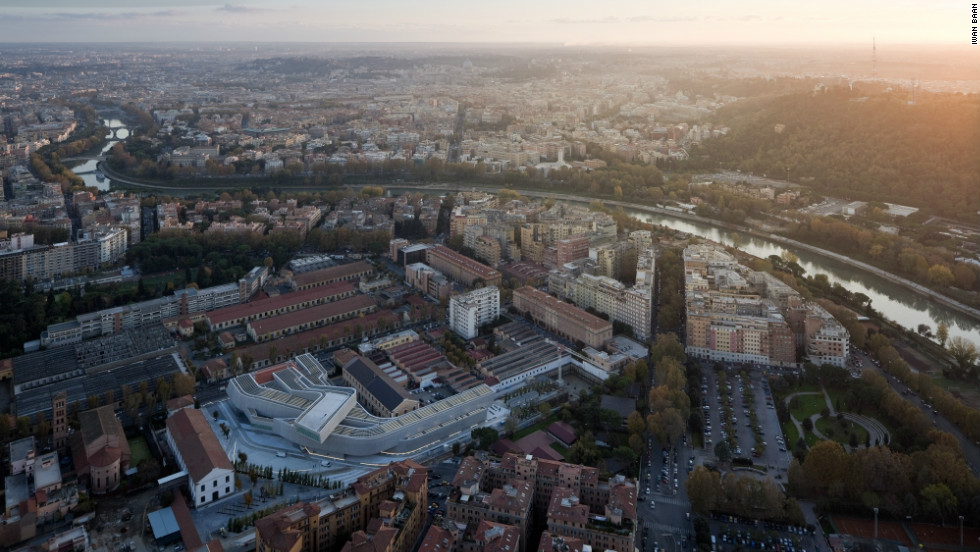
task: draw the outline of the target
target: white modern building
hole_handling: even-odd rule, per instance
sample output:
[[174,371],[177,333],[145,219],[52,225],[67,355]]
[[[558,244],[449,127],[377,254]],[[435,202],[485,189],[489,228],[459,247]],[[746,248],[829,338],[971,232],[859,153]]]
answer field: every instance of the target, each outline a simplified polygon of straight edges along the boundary
[[370,414],[358,401],[355,388],[331,385],[328,373],[312,355],[304,354],[283,363],[238,376],[229,381],[227,391],[232,405],[247,417],[253,430],[272,433],[319,454],[339,458],[393,454],[403,456],[421,454],[485,423],[487,409],[495,398],[494,390],[483,383],[463,392],[395,417],[380,417]]
[[500,292],[496,286],[488,286],[463,294],[452,297],[450,301],[450,328],[464,339],[472,339],[478,335],[480,326],[492,322],[500,316]]

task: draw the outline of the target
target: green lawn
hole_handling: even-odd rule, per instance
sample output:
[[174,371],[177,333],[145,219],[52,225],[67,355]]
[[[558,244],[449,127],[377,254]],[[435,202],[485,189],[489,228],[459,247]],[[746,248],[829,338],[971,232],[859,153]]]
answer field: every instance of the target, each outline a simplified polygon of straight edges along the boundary
[[851,422],[845,420],[845,425],[843,428],[836,418],[825,418],[821,417],[816,421],[815,425],[818,430],[826,436],[842,444],[850,444],[850,436],[852,433],[856,435],[858,445],[864,445],[868,437],[868,432],[864,427],[858,424],[851,424]]
[[511,439],[515,441],[528,435],[536,431],[541,430],[546,431],[548,426],[552,423],[559,420],[557,415],[552,415],[552,416],[536,424],[515,432]]
[[796,444],[800,437],[797,431],[796,425],[791,422],[789,422],[784,425],[784,431],[786,439],[786,445],[787,449],[792,450],[794,449]]
[[819,394],[813,395],[802,395],[790,400],[790,404],[797,402],[799,406],[791,411],[792,416],[801,421],[814,415],[820,413],[823,409],[827,407],[825,396],[818,391]]
[[144,460],[148,460],[152,458],[148,445],[144,437],[140,436],[128,440],[131,453],[130,466],[133,467],[138,467],[140,462]]
[[550,447],[556,451],[564,457],[568,457],[568,448],[556,441],[551,443]]

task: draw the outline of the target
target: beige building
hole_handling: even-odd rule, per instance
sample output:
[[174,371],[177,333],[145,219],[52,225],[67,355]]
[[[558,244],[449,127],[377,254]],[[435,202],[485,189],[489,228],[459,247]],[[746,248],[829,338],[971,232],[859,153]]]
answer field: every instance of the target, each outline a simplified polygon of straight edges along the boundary
[[256,546],[257,552],[327,552],[340,549],[349,552],[409,552],[420,534],[427,515],[428,472],[426,468],[409,460],[392,463],[361,477],[349,487],[317,502],[295,504],[255,521]]
[[570,304],[561,301],[537,289],[526,286],[513,292],[513,305],[520,313],[529,313],[532,319],[550,331],[572,340],[579,341],[591,347],[600,347],[611,338],[613,334],[611,322],[604,320]]

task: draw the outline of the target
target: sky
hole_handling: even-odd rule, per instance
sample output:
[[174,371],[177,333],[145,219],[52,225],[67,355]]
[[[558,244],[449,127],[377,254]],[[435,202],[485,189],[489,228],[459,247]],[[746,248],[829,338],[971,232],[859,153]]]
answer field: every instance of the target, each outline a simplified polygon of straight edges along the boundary
[[677,45],[705,45],[850,44],[867,43],[874,36],[879,44],[969,44],[969,3],[957,0],[826,0],[806,2],[785,0],[447,0],[235,0],[229,3],[206,0],[2,0],[0,11],[0,43],[49,42],[159,42],[182,41],[311,42],[531,42],[570,44]]

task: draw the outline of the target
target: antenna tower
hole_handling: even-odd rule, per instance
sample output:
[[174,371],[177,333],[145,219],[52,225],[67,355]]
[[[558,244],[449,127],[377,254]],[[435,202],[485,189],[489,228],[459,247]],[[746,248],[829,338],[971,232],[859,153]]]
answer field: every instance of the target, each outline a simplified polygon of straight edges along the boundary
[[876,39],[877,38],[873,37],[873,42],[872,65],[872,82],[876,82]]

